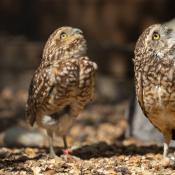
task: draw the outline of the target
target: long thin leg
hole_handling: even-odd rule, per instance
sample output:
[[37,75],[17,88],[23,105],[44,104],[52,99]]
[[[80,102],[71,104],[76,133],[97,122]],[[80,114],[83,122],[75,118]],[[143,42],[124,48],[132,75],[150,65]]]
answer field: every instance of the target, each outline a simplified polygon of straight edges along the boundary
[[56,157],[56,154],[54,150],[53,143],[53,133],[49,131],[46,133],[48,133],[49,141],[49,153],[51,157]]
[[63,138],[64,148],[63,152],[64,152],[65,155],[67,155],[72,153],[72,151],[68,149],[67,140],[66,141],[66,136],[65,135],[61,138]]
[[165,167],[170,165],[172,161],[171,162],[171,157],[168,156],[169,145],[171,140],[171,132],[166,132],[168,133],[164,134],[164,143],[163,152],[163,156],[162,165],[165,166]]
[[167,158],[168,154],[169,147],[169,143],[165,142],[164,141],[164,145],[163,149],[164,147],[163,152],[163,157],[166,158]]
[[165,158],[169,157],[168,156],[169,145],[172,137],[171,132],[170,130],[169,133],[168,131],[165,135],[164,133],[164,146],[163,150],[164,148],[163,153],[163,157]]
[[67,142],[65,134],[63,137],[64,149],[67,149],[68,147]]

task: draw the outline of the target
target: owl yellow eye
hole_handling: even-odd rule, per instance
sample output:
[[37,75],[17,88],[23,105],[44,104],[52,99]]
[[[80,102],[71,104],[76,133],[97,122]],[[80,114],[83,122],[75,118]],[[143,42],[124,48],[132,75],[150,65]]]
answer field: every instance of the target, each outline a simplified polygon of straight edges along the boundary
[[154,33],[153,34],[152,39],[155,40],[159,40],[160,38],[160,34],[156,32]]
[[64,32],[63,31],[60,35],[60,39],[65,39],[67,36],[68,35]]

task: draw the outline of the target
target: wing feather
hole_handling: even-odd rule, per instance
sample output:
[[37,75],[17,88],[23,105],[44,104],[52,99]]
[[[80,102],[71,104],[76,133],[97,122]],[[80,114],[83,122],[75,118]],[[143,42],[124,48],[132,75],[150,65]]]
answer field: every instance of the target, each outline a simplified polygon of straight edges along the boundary
[[78,79],[78,71],[79,67],[78,64],[78,60],[72,59],[73,60],[61,61],[56,61],[52,64],[44,68],[39,67],[37,71],[35,73],[31,81],[31,83],[29,89],[29,95],[27,103],[26,112],[27,117],[31,125],[35,123],[38,112],[43,110],[48,102],[53,100],[56,96],[53,95],[53,91],[54,91],[56,87],[56,91],[55,94],[58,93],[57,98],[58,96],[57,101],[59,101],[59,98],[62,99],[66,98],[71,89],[76,86],[76,82]]
[[79,83],[80,93],[81,91],[80,95],[82,96],[86,96],[86,98],[85,98],[87,102],[93,99],[94,99],[95,89],[95,76],[97,68],[97,64],[94,62],[90,61],[88,57],[82,57],[79,62],[80,67],[79,78]]

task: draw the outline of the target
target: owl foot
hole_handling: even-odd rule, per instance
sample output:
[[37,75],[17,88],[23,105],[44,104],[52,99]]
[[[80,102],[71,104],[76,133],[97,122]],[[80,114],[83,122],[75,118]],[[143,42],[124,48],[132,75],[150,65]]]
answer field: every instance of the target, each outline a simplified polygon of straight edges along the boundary
[[175,166],[175,154],[173,153],[171,154],[169,154],[168,157],[170,161],[170,166]]
[[162,164],[164,167],[173,166],[174,168],[175,164],[175,154],[169,154],[168,156],[163,158],[162,163]]
[[57,158],[59,156],[55,155],[57,154],[49,153],[49,158],[54,159],[52,158]]
[[71,155],[72,154],[72,150],[68,149],[64,149],[63,151],[64,155]]
[[67,140],[66,141],[66,136],[64,134],[63,139],[64,147],[63,151],[64,155],[71,155],[72,154],[72,150],[70,149],[68,149]]
[[54,147],[50,147],[49,156],[51,158],[56,158],[57,156],[53,148]]

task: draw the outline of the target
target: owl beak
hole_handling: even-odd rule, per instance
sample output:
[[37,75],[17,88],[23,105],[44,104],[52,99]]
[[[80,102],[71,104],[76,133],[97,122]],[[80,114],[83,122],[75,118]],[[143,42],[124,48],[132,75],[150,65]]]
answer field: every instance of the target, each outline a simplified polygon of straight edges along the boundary
[[79,28],[74,28],[73,31],[78,34],[83,34],[82,30],[78,29]]

